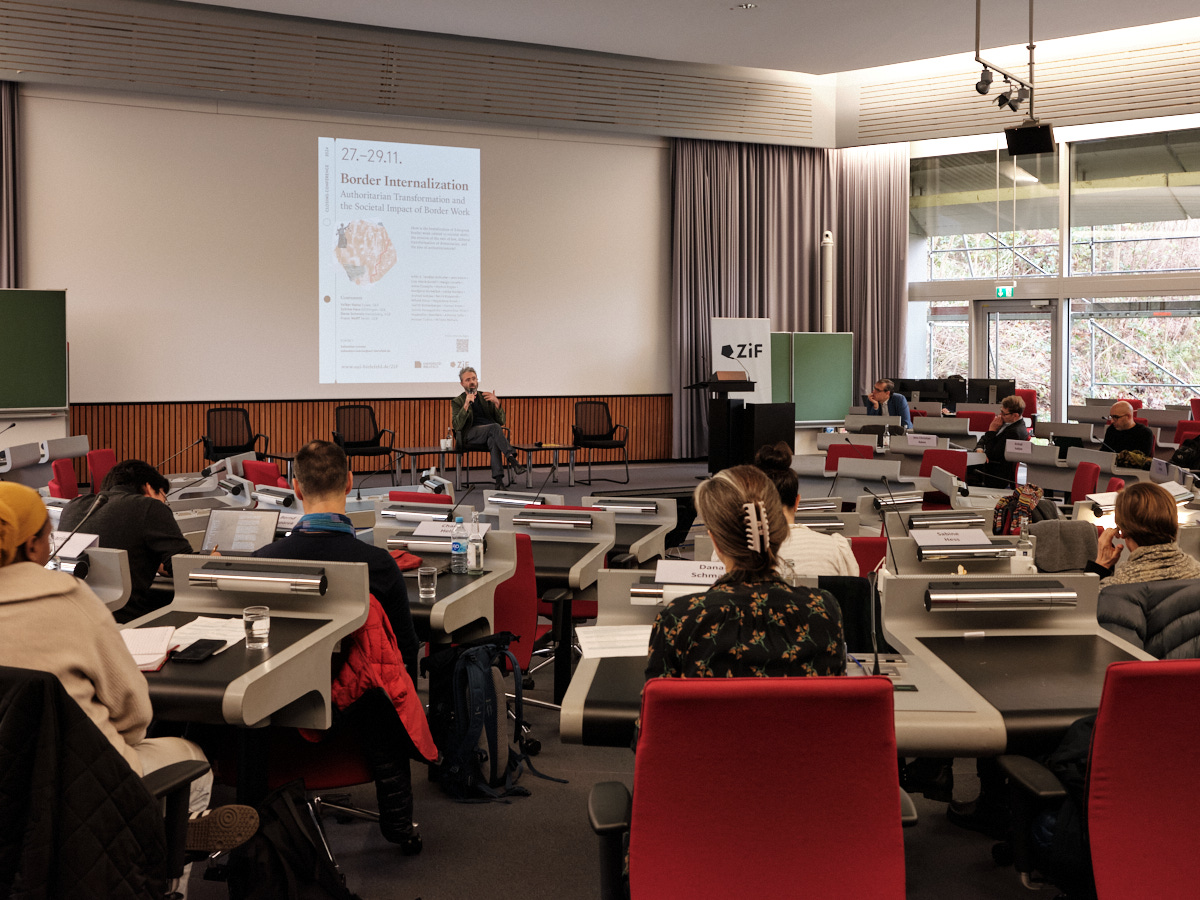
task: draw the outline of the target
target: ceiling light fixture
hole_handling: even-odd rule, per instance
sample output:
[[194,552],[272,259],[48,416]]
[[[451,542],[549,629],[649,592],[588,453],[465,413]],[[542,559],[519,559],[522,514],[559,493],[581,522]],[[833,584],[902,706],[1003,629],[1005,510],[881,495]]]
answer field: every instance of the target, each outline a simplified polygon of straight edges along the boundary
[[1052,129],[1049,124],[1042,125],[1034,114],[1034,55],[1033,22],[1034,0],[1029,0],[1028,78],[1024,79],[984,59],[981,54],[981,0],[976,0],[976,23],[975,60],[983,66],[981,76],[975,87],[979,94],[986,95],[990,92],[994,72],[1002,76],[1007,89],[997,97],[997,107],[1017,112],[1023,102],[1028,102],[1028,111],[1025,119],[1019,127],[1004,129],[1010,156],[1052,152],[1055,147]]

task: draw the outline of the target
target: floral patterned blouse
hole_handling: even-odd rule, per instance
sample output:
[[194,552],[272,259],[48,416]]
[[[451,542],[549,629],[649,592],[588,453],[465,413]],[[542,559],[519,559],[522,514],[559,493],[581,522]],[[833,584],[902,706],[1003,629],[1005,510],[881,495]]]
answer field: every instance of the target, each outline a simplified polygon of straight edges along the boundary
[[732,581],[726,575],[704,593],[675,598],[659,613],[651,634],[646,677],[720,677],[844,675],[846,667],[846,654],[841,612],[835,598],[826,591],[804,587],[794,588],[772,577],[750,582]]

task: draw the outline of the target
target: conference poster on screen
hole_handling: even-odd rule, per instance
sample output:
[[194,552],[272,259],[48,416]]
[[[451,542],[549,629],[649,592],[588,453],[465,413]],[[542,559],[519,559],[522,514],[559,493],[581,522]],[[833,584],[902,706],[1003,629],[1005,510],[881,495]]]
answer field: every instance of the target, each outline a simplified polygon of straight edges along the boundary
[[457,382],[459,367],[478,364],[480,352],[480,150],[319,137],[319,378],[321,383]]

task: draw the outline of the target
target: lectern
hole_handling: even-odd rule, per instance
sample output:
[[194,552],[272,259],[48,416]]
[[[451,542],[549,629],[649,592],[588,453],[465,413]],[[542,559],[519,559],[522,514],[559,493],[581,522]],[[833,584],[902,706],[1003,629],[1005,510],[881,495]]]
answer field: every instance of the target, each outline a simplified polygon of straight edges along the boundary
[[704,390],[708,396],[708,473],[713,474],[740,462],[742,447],[739,427],[745,404],[743,399],[729,398],[729,394],[753,392],[757,383],[745,379],[735,380],[724,376],[729,373],[714,373],[710,379],[687,386],[689,390]]

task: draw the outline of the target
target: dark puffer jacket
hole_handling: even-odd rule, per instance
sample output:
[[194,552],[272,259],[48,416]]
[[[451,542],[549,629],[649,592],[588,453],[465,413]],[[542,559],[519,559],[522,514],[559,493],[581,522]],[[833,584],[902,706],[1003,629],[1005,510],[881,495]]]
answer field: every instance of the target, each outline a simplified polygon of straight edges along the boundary
[[1177,659],[1200,658],[1200,579],[1186,579],[1112,585],[1102,588],[1099,594],[1097,617],[1101,625],[1159,659]]

